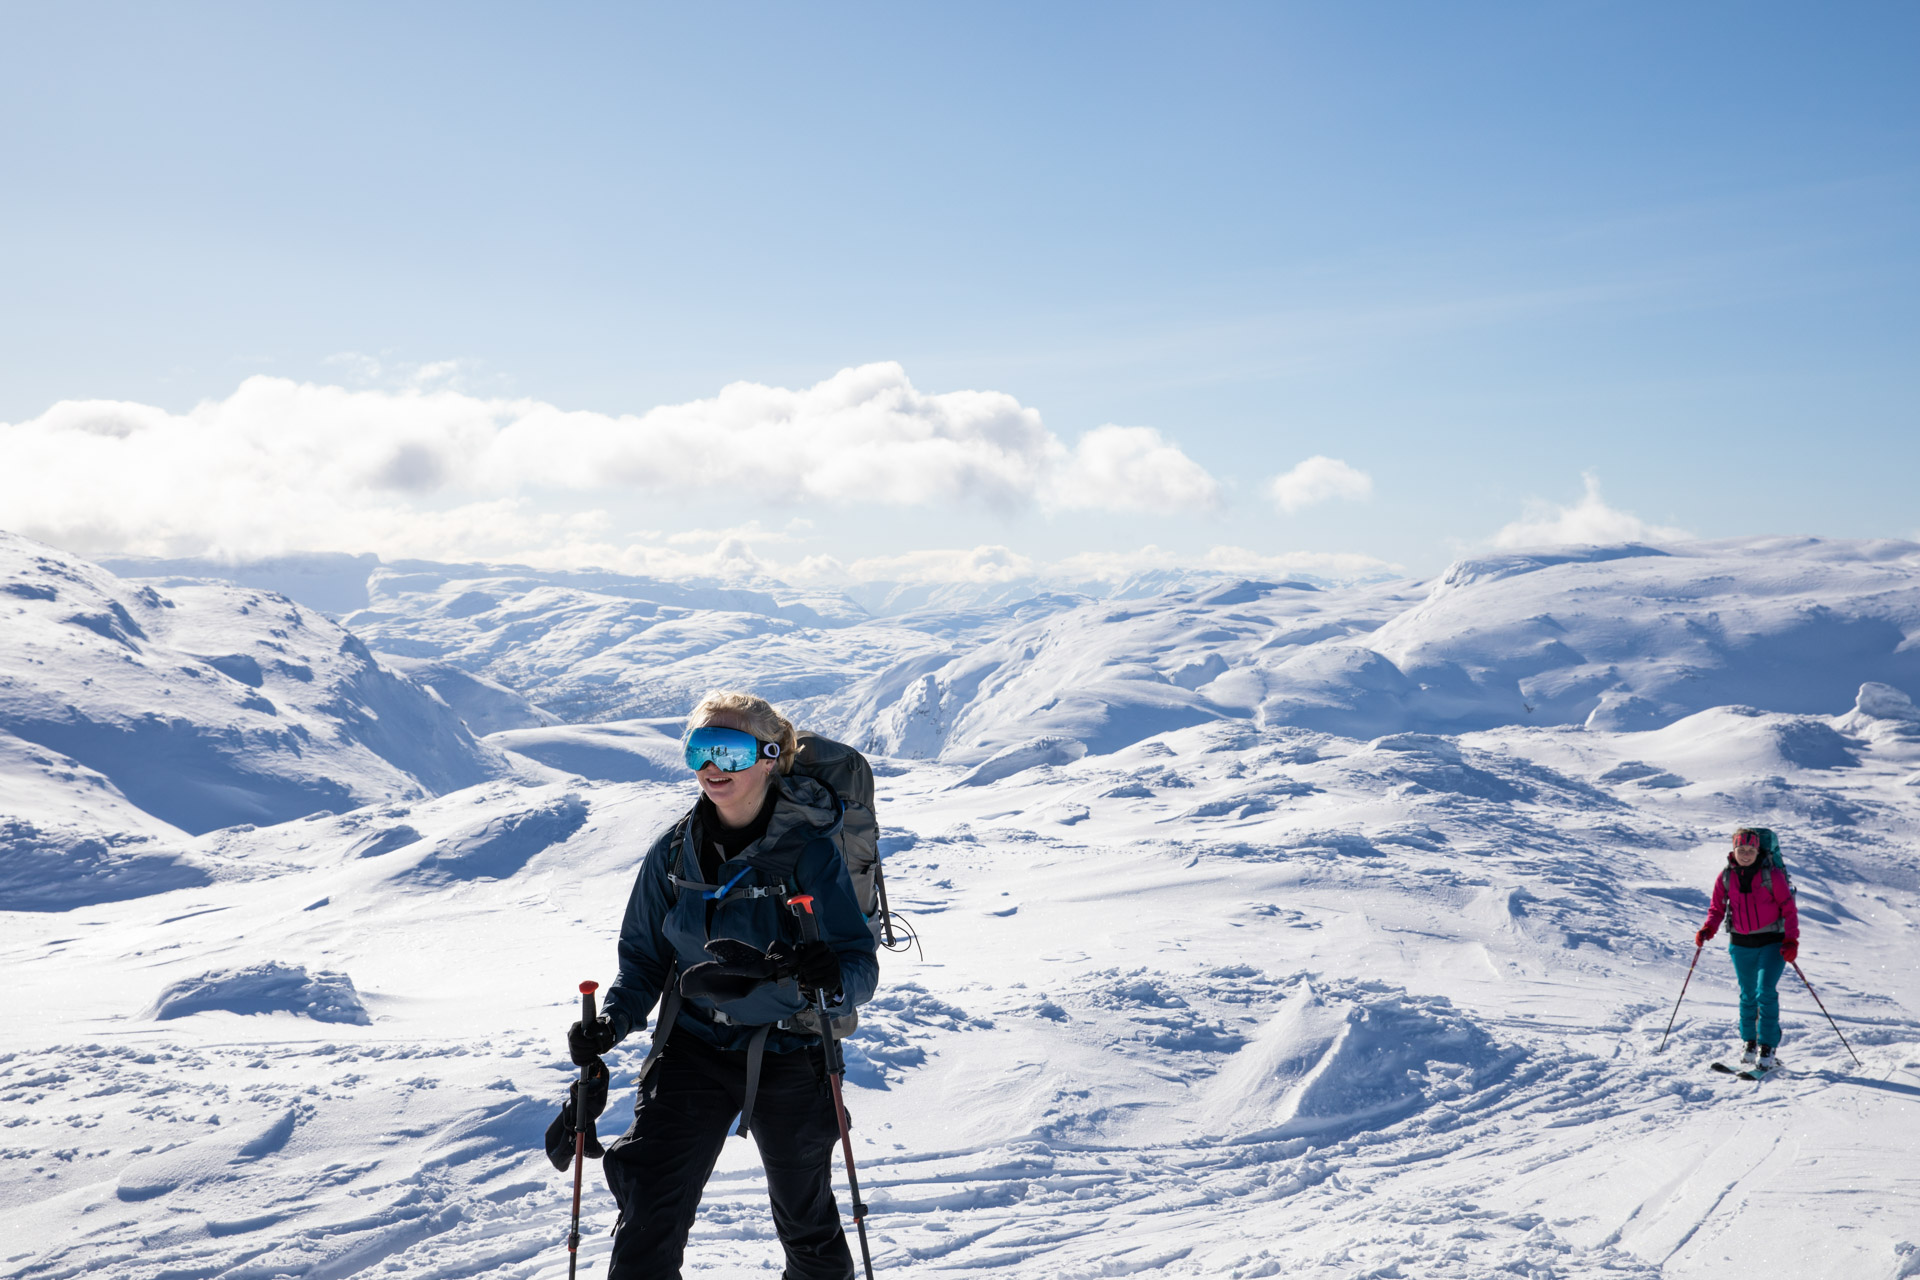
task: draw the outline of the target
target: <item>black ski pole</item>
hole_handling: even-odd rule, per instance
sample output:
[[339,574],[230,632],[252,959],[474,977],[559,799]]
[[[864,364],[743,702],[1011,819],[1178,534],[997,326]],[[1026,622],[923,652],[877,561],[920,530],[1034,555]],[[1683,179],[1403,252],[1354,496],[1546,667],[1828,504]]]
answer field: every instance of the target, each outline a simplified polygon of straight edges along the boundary
[[[583,1065],[576,1089],[574,1178],[571,1225],[568,1241],[569,1259],[569,1280],[575,1280],[580,1232],[580,1214],[586,1130],[591,1122],[587,1114],[587,1097],[588,1089],[587,1068]],[[590,1028],[596,1019],[594,993],[597,989],[597,982],[589,980],[580,982],[582,1027]]]
[[1687,988],[1690,983],[1690,979],[1705,944],[1697,944],[1695,955],[1690,965],[1680,994],[1659,1047],[1655,1052],[1663,1052]]
[[[848,1176],[852,1206],[863,1262],[868,1280],[875,1280],[865,1223],[867,1207],[861,1198],[850,1138],[850,1128],[843,1100],[842,1083],[845,1068],[843,1054],[833,1035],[824,992],[817,989],[813,992],[815,1010],[819,1019],[825,1062]],[[787,904],[799,921],[803,942],[819,941],[818,921],[813,911],[812,895],[797,895],[787,900]]]
[[1856,1063],[1856,1066],[1863,1067],[1861,1063],[1830,1013],[1826,1009],[1803,972],[1795,961],[1791,962],[1795,971],[1802,979],[1812,997],[1825,1015],[1843,1044]]

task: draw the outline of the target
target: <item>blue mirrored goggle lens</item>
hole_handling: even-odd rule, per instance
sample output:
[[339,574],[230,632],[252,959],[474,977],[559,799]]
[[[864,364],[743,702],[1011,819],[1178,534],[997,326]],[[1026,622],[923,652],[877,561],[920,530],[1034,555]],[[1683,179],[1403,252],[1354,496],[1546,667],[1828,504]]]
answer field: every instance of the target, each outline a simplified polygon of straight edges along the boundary
[[752,767],[762,756],[765,747],[753,735],[739,730],[710,726],[693,730],[686,741],[685,758],[689,768],[696,772],[710,762],[724,772],[738,772]]

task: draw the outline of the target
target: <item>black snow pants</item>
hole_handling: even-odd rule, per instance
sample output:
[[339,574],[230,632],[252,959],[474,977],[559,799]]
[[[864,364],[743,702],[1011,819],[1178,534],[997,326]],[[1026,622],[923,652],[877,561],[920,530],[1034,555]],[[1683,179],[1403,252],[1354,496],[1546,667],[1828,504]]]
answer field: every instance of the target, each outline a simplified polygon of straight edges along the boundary
[[[607,1280],[680,1280],[684,1248],[706,1183],[722,1150],[745,1092],[747,1053],[717,1049],[682,1027],[666,1046],[640,1091],[633,1127],[607,1149],[603,1168],[621,1214],[614,1236]],[[853,1280],[854,1267],[831,1186],[831,1159],[839,1131],[818,1053],[765,1052],[750,1131],[762,1157],[775,1226],[785,1251],[784,1280]]]

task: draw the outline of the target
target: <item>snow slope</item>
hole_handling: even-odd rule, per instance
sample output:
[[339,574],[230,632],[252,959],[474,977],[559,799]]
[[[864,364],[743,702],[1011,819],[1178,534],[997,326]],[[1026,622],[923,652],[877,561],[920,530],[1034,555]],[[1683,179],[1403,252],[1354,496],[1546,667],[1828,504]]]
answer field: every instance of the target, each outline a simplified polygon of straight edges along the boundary
[[[1518,718],[1442,733],[1412,696],[1381,733],[1340,734],[1270,715],[1274,673],[1313,648],[1364,648],[1440,592],[1388,586],[1318,593],[1255,583],[1220,601],[1187,589],[1127,605],[1078,600],[1011,619],[997,638],[975,612],[907,627],[937,647],[992,655],[923,755],[878,758],[889,888],[925,949],[885,958],[883,989],[850,1047],[850,1103],[880,1270],[893,1275],[1435,1277],[1910,1277],[1920,1256],[1920,717],[1895,646],[1834,650],[1851,692],[1810,707],[1739,674],[1809,601],[1845,618],[1904,608],[1898,556],[1827,550],[1802,558],[1795,605],[1774,606],[1778,554],[1743,549],[1698,556],[1722,616],[1743,596],[1726,567],[1755,575],[1752,642],[1730,632],[1707,647],[1646,589],[1639,555],[1572,562],[1574,600],[1605,596],[1629,682],[1715,652],[1748,700],[1666,710],[1644,730]],[[538,1141],[569,1076],[563,1041],[578,979],[612,977],[614,929],[640,851],[691,795],[671,769],[671,720],[513,729],[490,738],[553,771],[182,842],[199,878],[143,897],[1,916],[0,959],[10,976],[0,1042],[0,1275],[560,1277],[570,1181],[547,1166]],[[1730,826],[1743,821],[1780,830],[1807,922],[1802,964],[1862,1061],[1856,1066],[1791,972],[1783,991],[1788,1072],[1755,1087],[1703,1069],[1731,1047],[1732,983],[1724,948],[1704,952],[1666,1052],[1657,1051]],[[1500,617],[1540,604],[1597,650],[1601,609],[1571,611],[1533,570],[1483,580],[1487,622],[1451,603],[1400,654],[1441,651],[1468,673],[1517,670]],[[778,1269],[751,1144],[723,1157],[695,1227],[687,1275],[729,1277]],[[618,1051],[605,1136],[620,1131],[644,1037]],[[597,1185],[587,1205],[589,1274],[603,1263],[613,1206]],[[847,693],[880,734],[895,700]],[[899,618],[819,631],[825,636],[904,625]]]
[[[510,770],[505,758],[478,743],[437,695],[379,665],[355,636],[283,597],[216,584],[180,583],[166,593],[122,581],[94,565],[25,539],[0,533],[0,824],[0,884],[12,905],[126,891],[154,876],[192,875],[173,853],[128,851],[238,822],[272,823],[320,810],[342,811],[389,798],[415,798],[465,787]],[[41,868],[65,850],[98,863],[98,875],[51,889]]]
[[765,647],[800,632],[829,631],[864,618],[864,612],[842,597],[780,588],[776,592],[704,583],[683,584],[594,572],[552,573],[511,566],[450,565],[405,562],[376,569],[369,581],[370,606],[345,618],[346,624],[376,649],[409,658],[438,660],[520,692],[544,709],[570,722],[685,712],[685,682],[660,681],[658,668],[739,640]]
[[1387,583],[1313,591],[1294,584],[1245,583],[1124,603],[1094,602],[1008,630],[1002,638],[902,681],[898,669],[856,684],[819,708],[821,718],[867,728],[865,741],[878,750],[971,763],[1043,735],[1067,738],[1098,754],[1174,725],[1224,717],[1364,737],[1407,731],[1456,733],[1514,724],[1580,724],[1615,730],[1651,729],[1710,707],[1740,703],[1780,712],[1833,713],[1846,707],[1863,680],[1920,692],[1920,544],[1768,539],[1657,548],[1631,546],[1463,561],[1431,584]]
[[972,764],[1046,739],[1099,755],[1172,727],[1225,718],[1363,737],[1406,731],[1460,733],[1517,723],[1645,730],[1715,706],[1742,704],[1780,712],[1830,714],[1847,706],[1862,681],[1920,692],[1920,545],[1797,538],[1567,550],[1462,561],[1434,582],[1256,582],[1198,574],[1122,584],[1099,596],[1020,589],[861,593],[873,616],[842,596],[789,603],[779,591],[662,590],[646,580],[587,574],[564,580],[468,566],[384,567],[373,576],[374,607],[349,619],[379,649],[434,660],[512,689],[568,722],[672,716],[713,685],[746,682],[876,752]]

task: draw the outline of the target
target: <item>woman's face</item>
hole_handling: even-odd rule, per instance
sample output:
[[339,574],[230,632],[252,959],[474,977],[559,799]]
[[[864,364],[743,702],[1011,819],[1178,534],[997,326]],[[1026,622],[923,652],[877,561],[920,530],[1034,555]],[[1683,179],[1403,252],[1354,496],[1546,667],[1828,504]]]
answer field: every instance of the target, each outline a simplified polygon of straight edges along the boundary
[[1753,866],[1759,854],[1759,850],[1756,845],[1748,844],[1738,844],[1733,847],[1733,855],[1738,864],[1743,867]]
[[[762,759],[746,770],[731,773],[723,771],[710,762],[702,766],[696,776],[702,791],[731,825],[742,825],[751,821],[760,808],[777,763],[772,760]],[[713,714],[704,724],[751,733],[745,717],[732,712],[722,711]]]

